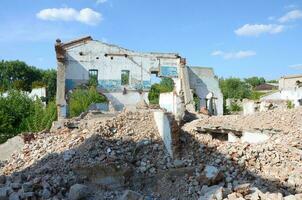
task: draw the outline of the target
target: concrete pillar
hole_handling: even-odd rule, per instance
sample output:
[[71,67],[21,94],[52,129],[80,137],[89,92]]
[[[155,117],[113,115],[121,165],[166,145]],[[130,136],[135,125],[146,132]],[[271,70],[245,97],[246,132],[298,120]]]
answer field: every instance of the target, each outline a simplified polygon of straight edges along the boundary
[[56,42],[55,47],[57,62],[57,84],[56,99],[57,111],[58,117],[58,121],[66,118],[67,114],[67,105],[65,97],[65,79],[66,81],[65,75],[66,71],[65,60],[65,51],[63,47],[63,45],[59,39]]
[[67,117],[67,105],[65,97],[65,65],[61,62],[57,62],[57,82],[56,101],[58,117],[58,120],[63,119]]
[[187,68],[186,63],[186,59],[182,58],[180,62],[180,70],[179,77],[181,81],[181,92],[183,96],[185,106],[188,111],[193,112],[195,111],[194,103],[193,98],[193,94],[190,88],[189,77]]

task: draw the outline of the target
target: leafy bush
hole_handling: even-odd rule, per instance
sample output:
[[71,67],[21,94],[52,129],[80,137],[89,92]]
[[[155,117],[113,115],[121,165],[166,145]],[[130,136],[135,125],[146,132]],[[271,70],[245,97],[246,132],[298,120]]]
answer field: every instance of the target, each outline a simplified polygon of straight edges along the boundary
[[236,103],[232,103],[230,106],[230,111],[233,112],[238,112],[242,110],[242,107],[240,106]]
[[294,108],[294,103],[293,105],[292,101],[289,100],[285,103],[287,103],[287,108],[290,109]]
[[259,100],[261,97],[262,96],[266,93],[256,91],[252,91],[251,94],[250,99],[255,100]]
[[21,127],[23,131],[36,132],[42,131],[42,130],[46,129],[50,129],[53,121],[55,121],[57,117],[57,111],[55,101],[51,102],[45,107],[41,100],[35,100],[31,106],[31,111],[29,116],[22,121]]
[[13,90],[8,92],[7,97],[0,96],[0,143],[4,142],[8,139],[22,132],[27,131],[35,132],[50,128],[52,123],[56,118],[56,106],[54,102],[50,103],[46,108],[39,99],[34,101],[22,92]]
[[245,82],[253,87],[253,88],[266,82],[266,80],[262,77],[252,77],[244,79]]
[[56,93],[56,70],[52,69],[48,70],[42,70],[32,66],[29,66],[24,62],[16,60],[17,61],[0,61],[0,91],[4,92],[11,89],[26,91],[30,92],[33,88],[42,86],[47,88],[47,101],[53,100]]
[[245,82],[238,78],[229,78],[227,79],[220,79],[219,82],[220,87],[223,94],[224,99],[232,98],[237,99],[239,99],[250,98],[251,94],[251,89],[249,85]]
[[0,85],[6,90],[12,89],[12,87],[15,89],[19,89],[25,91],[31,91],[31,87],[33,82],[36,81],[41,80],[42,76],[42,70],[36,68],[32,66],[29,66],[24,62],[16,60],[17,61],[1,61],[0,64]]
[[22,92],[14,91],[9,91],[7,95],[7,97],[0,96],[0,143],[4,142],[9,138],[14,136],[21,132],[20,124],[22,123],[23,119],[27,117],[30,113],[30,109],[32,102],[32,100],[23,93]]
[[148,95],[148,97],[150,104],[159,104],[159,99],[160,93],[171,92],[173,91],[174,87],[174,81],[170,78],[165,78],[167,77],[163,78],[162,79],[160,83],[161,84],[154,84],[152,85]]
[[70,95],[69,100],[69,111],[70,117],[74,117],[79,115],[83,112],[87,110],[89,106],[93,103],[98,103],[107,102],[107,98],[105,96],[101,95],[97,92],[96,88],[92,87],[91,88],[87,90],[83,89],[77,89],[73,91]]

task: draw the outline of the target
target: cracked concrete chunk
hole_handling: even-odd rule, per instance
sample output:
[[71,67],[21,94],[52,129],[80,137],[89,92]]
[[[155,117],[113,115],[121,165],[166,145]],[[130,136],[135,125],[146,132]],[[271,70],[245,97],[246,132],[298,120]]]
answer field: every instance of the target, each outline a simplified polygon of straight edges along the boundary
[[90,196],[89,189],[86,185],[78,184],[74,184],[76,185],[71,186],[71,189],[70,187],[68,198],[71,200],[80,200],[85,199]]
[[142,195],[137,192],[130,190],[126,190],[122,196],[119,200],[143,200],[143,195]]
[[8,200],[8,194],[9,188],[5,187],[1,188],[0,189],[0,200]]
[[222,180],[223,176],[223,175],[219,170],[219,169],[214,166],[208,165],[207,165],[199,178],[201,183],[205,184],[210,185],[217,183]]
[[222,187],[217,185],[214,185],[210,187],[204,186],[202,187],[201,192],[202,196],[198,199],[201,200],[214,200],[212,199],[218,200],[222,200],[223,198],[223,196]]

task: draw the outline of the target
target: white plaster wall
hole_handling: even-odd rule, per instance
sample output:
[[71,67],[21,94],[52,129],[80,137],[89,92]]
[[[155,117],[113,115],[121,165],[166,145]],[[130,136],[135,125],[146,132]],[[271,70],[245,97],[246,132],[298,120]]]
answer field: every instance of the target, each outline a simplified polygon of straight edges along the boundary
[[[24,94],[25,94],[29,97],[33,99],[37,98],[46,97],[46,88],[44,87],[40,88],[36,88],[32,89],[33,90],[29,93],[30,92],[24,92]],[[9,93],[5,92],[1,94],[0,94],[1,96],[6,97],[9,95],[7,94]]]
[[255,105],[254,101],[245,101],[245,103],[244,101],[242,105],[243,107],[243,114],[246,115],[254,114],[255,112]]
[[176,93],[179,95],[181,90],[181,80],[178,78],[173,78],[174,84],[176,85],[174,85]]
[[44,87],[40,88],[36,88],[32,89],[33,90],[29,93],[28,94],[29,97],[33,98],[37,98],[46,97],[46,88]]
[[201,108],[206,106],[206,95],[207,95],[211,92],[213,93],[215,98],[213,102],[215,115],[223,115],[223,96],[219,86],[219,82],[217,78],[215,76],[212,68],[194,67],[187,67],[188,71],[190,84],[190,88],[194,90],[197,95],[200,99],[200,104]]
[[160,135],[163,140],[164,144],[166,148],[166,149],[172,158],[173,158],[172,141],[171,129],[170,124],[168,118],[164,112],[162,111],[155,111],[154,114],[154,119]]
[[246,131],[242,133],[241,142],[244,142],[252,144],[257,144],[262,143],[267,141],[270,137],[269,135],[264,133],[258,132],[256,132]]
[[296,87],[296,83],[297,81],[301,81],[302,83],[302,74],[300,77],[286,78],[281,78],[279,81],[279,90],[288,89],[292,89]]
[[141,94],[138,92],[129,92],[126,94],[121,93],[123,92],[113,92],[109,93],[104,93],[104,94],[112,104],[115,110],[120,111],[124,109],[124,108],[135,109],[136,104],[142,100],[142,99],[146,101],[147,104],[149,104],[148,96],[148,92],[144,92]]
[[172,92],[168,93],[161,93],[159,99],[159,103],[160,107],[165,109],[168,112],[170,112],[174,114],[177,119],[182,119],[184,115],[185,109],[185,107],[180,98],[176,93]]
[[271,94],[263,97],[262,96],[261,100],[289,100],[293,102],[295,106],[300,106],[299,100],[302,99],[302,88],[295,88],[293,89],[285,89]]
[[[74,47],[67,49],[67,60],[66,79],[84,80],[88,80],[88,69],[98,69],[98,79],[109,80],[121,80],[121,70],[130,70],[130,82],[135,81],[150,81],[150,68],[157,68],[160,66],[164,65],[179,67],[180,59],[175,57],[175,55],[169,54],[144,53],[140,53],[132,51],[112,45],[110,45],[97,41],[88,41],[87,43]],[[106,57],[105,54],[110,54],[111,53],[128,54],[128,57],[122,56],[113,56],[113,60],[110,55]],[[78,54],[82,51],[83,55]],[[158,56],[162,56],[159,59]]]

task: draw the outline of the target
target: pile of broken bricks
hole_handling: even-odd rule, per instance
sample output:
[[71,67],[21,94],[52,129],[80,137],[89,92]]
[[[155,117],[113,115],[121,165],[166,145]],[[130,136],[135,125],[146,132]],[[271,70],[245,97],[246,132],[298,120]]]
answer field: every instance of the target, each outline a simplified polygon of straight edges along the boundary
[[[36,135],[36,139],[25,145],[20,154],[15,154],[1,166],[0,187],[0,199],[123,199],[198,199],[202,200],[213,199],[219,200],[226,199],[232,200],[248,199],[252,200],[271,199],[297,200],[302,199],[302,181],[301,142],[302,136],[300,123],[302,111],[298,109],[286,110],[275,110],[261,113],[257,113],[253,116],[239,116],[207,117],[185,124],[182,128],[179,139],[180,153],[174,161],[167,152],[161,138],[158,133],[153,117],[153,110],[144,110],[133,112],[125,111],[113,117],[107,118],[90,118],[89,114],[79,118],[70,119],[64,126],[53,129],[53,132],[43,132]],[[243,128],[273,130],[270,139],[260,144],[251,144],[239,142],[230,143],[198,130],[216,126],[239,130]]]

